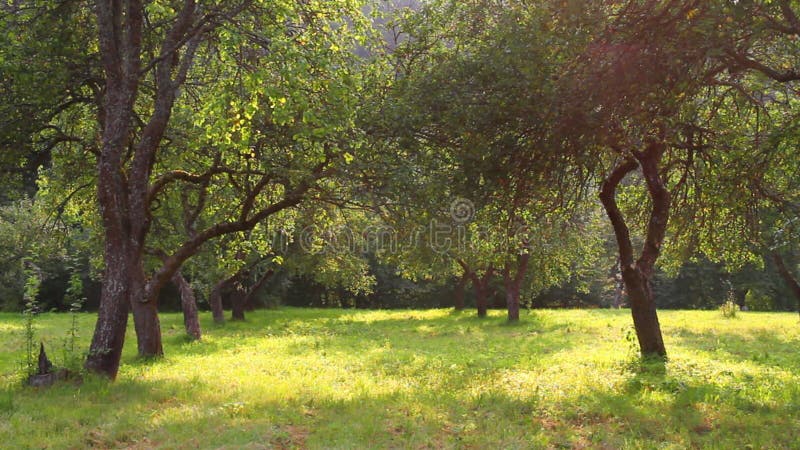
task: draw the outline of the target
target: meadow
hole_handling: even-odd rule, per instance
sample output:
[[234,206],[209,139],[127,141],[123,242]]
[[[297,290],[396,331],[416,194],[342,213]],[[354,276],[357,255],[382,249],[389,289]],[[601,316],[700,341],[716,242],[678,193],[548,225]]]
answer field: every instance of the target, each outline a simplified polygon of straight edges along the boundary
[[[800,448],[800,325],[796,314],[743,312],[729,320],[716,311],[661,311],[662,325],[670,358],[666,364],[639,363],[628,310],[540,310],[524,312],[520,324],[506,325],[504,312],[494,311],[482,321],[471,311],[429,310],[367,311],[281,308],[250,313],[246,322],[214,326],[207,312],[201,317],[205,335],[198,343],[185,339],[180,314],[162,315],[166,358],[155,361],[137,360],[134,333],[130,328],[119,377],[114,383],[87,376],[81,385],[68,383],[41,390],[20,387],[19,365],[24,351],[23,318],[18,314],[0,314],[0,445],[4,448],[476,448]],[[56,363],[60,360],[61,343],[70,327],[70,315],[49,313],[36,317],[37,339],[43,339]],[[80,349],[88,348],[95,316],[79,314]]]

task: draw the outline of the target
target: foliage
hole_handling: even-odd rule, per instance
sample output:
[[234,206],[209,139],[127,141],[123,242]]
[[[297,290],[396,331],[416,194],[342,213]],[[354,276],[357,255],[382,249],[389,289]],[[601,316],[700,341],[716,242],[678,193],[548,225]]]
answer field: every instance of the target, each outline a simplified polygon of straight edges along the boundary
[[0,187],[0,202],[4,203],[35,194],[39,169],[50,166],[53,149],[57,146],[68,146],[76,150],[82,157],[86,157],[94,136],[87,131],[82,118],[91,113],[89,106],[98,90],[99,73],[92,37],[96,30],[91,12],[82,1],[45,2],[41,1],[13,1],[0,4],[0,26],[5,32],[0,34],[0,142]]
[[[419,13],[400,22],[402,32],[409,36],[389,56],[399,76],[379,108],[381,115],[368,125],[379,130],[377,147],[402,156],[395,176],[390,182],[382,218],[403,237],[430,230],[423,243],[383,257],[410,278],[447,280],[464,272],[479,274],[496,273],[523,285],[527,297],[566,280],[584,267],[592,267],[598,243],[587,230],[596,225],[592,208],[582,203],[585,175],[568,153],[553,146],[550,116],[556,93],[553,85],[563,37],[550,30],[554,14],[548,7],[533,8],[523,2],[511,2],[495,9],[482,2],[437,1],[426,4]],[[453,214],[454,206],[467,208],[469,214],[461,219]]]
[[52,223],[50,211],[42,203],[28,199],[23,199],[0,207],[0,289],[0,309],[21,311],[29,299],[25,296],[32,294],[26,284],[30,277],[30,264],[34,264],[39,272],[40,282],[49,276],[59,273],[66,251],[64,243],[65,229]]
[[77,348],[79,337],[79,314],[86,302],[84,295],[84,288],[80,272],[73,272],[69,280],[69,284],[66,291],[65,300],[69,305],[69,313],[71,317],[71,321],[62,345],[64,367],[75,373],[79,371],[82,367],[83,353]]
[[35,374],[37,369],[37,348],[35,322],[35,318],[41,312],[37,302],[37,298],[42,276],[38,268],[26,259],[23,263],[25,267],[24,272],[26,276],[23,296],[25,303],[23,314],[24,320],[23,332],[25,353],[22,362],[22,376],[23,380]]
[[757,289],[754,288],[747,290],[745,297],[745,305],[748,310],[757,311],[769,311],[774,309],[774,305],[772,299]]

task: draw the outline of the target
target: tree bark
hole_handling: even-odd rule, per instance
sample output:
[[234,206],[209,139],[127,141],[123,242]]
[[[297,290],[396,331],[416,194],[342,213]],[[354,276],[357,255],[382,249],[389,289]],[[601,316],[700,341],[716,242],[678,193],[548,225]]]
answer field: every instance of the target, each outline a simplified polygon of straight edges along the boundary
[[[123,150],[128,147],[130,140],[130,123],[137,90],[138,76],[133,77],[125,71],[133,65],[138,71],[138,56],[123,64],[122,57],[117,46],[118,26],[112,5],[100,2],[97,6],[99,45],[106,74],[106,91],[99,117],[102,127],[102,146],[97,165],[98,178],[97,193],[104,233],[104,267],[98,316],[92,341],[85,365],[88,370],[116,378],[123,346],[131,295],[128,276],[131,270],[129,256],[129,235],[130,227],[127,221],[128,202],[125,176],[121,170]],[[138,40],[134,33],[127,42],[135,46]]]
[[199,320],[196,298],[194,292],[189,283],[179,270],[173,277],[173,281],[178,288],[180,293],[185,328],[188,336],[195,340],[200,340],[202,336]]
[[248,289],[243,301],[244,309],[248,311],[253,311],[255,308],[255,298],[258,293],[272,276],[274,273],[274,269],[269,269],[262,274],[254,285]]
[[505,285],[506,297],[508,316],[508,322],[518,322],[520,319],[520,290],[519,286],[512,283],[506,282]]
[[488,304],[489,284],[494,274],[494,269],[490,267],[484,274],[483,276],[479,276],[474,271],[469,273],[472,280],[476,296],[476,305],[478,317],[482,318],[487,316],[488,312]]
[[224,311],[222,303],[222,289],[225,287],[227,280],[224,280],[217,283],[212,289],[209,296],[209,302],[212,312],[212,316],[215,323],[220,324],[224,324],[225,320]]
[[487,291],[486,287],[480,283],[474,285],[476,297],[476,303],[477,315],[479,318],[483,318],[487,316],[488,312],[488,306]]
[[138,356],[145,358],[155,358],[163,356],[163,346],[158,311],[157,292],[148,293],[146,289],[147,282],[143,263],[144,249],[137,241],[133,240],[129,246],[130,256],[128,279],[131,308],[137,340]]
[[240,283],[235,283],[231,295],[231,300],[232,312],[231,321],[245,321],[245,300],[247,296],[247,292]]
[[153,358],[163,356],[163,350],[160,325],[158,314],[157,302],[151,300],[146,302],[133,300],[132,305],[135,329],[137,337],[137,347],[139,356],[145,358]]
[[783,258],[779,253],[773,252],[771,255],[779,274],[792,292],[798,304],[798,312],[800,315],[800,283],[797,279],[787,267]]
[[518,256],[516,273],[512,275],[510,265],[507,264],[503,272],[504,283],[506,296],[506,302],[508,313],[508,322],[518,322],[520,318],[520,299],[521,285],[525,275],[530,257],[530,253],[524,253]]
[[116,377],[120,362],[124,342],[129,310],[127,273],[124,255],[124,244],[121,239],[107,239],[104,246],[105,260],[106,264],[102,277],[101,294],[96,325],[89,351],[85,364],[86,370],[107,376],[112,379]]
[[[157,149],[167,125],[180,80],[173,80],[171,73],[180,61],[190,61],[194,53],[187,51],[182,59],[165,57],[157,64],[156,93],[153,112],[134,145],[131,141],[131,126],[142,73],[141,61],[144,8],[140,2],[100,2],[95,5],[98,28],[99,53],[105,76],[105,93],[98,117],[102,131],[102,144],[98,162],[98,198],[105,238],[104,260],[105,266],[98,319],[86,364],[87,369],[114,378],[117,374],[124,338],[128,308],[133,311],[140,356],[157,356],[163,353],[161,343],[156,301],[157,293],[146,289],[142,260],[145,239],[151,222],[148,187]],[[186,34],[196,11],[194,1],[187,1],[163,42],[162,53],[167,55],[180,49],[178,43]],[[133,149],[130,161],[123,155]]]
[[[635,159],[628,159],[616,167],[602,185],[600,199],[612,224],[618,245],[623,280],[629,299],[635,328],[642,356],[666,358],[666,352],[658,319],[652,285],[655,263],[665,236],[669,214],[670,196],[659,174],[658,167],[665,149],[665,144],[658,142],[651,142],[643,152],[634,152]],[[641,168],[652,203],[644,244],[639,258],[635,261],[628,227],[616,202],[616,189],[620,182],[637,167]]]

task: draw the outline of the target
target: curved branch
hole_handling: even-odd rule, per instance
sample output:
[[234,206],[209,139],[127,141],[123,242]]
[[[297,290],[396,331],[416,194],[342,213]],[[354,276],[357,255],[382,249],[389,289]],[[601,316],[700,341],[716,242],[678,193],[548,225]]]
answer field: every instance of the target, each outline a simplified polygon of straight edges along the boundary
[[283,199],[264,208],[249,217],[242,216],[236,221],[229,221],[218,223],[196,234],[180,246],[175,252],[165,259],[161,267],[157,270],[152,278],[148,281],[142,301],[146,302],[166,284],[185,261],[197,253],[203,244],[213,239],[223,235],[249,230],[268,217],[278,212],[298,205],[315,182],[326,174],[325,167],[328,161],[326,160],[315,167],[312,171],[312,175],[286,194]]
[[647,227],[645,240],[641,255],[637,263],[640,270],[644,273],[650,274],[660,253],[660,249],[665,238],[670,206],[670,195],[659,172],[659,165],[666,145],[660,142],[650,143],[646,150],[638,157],[652,203],[652,207]]
[[155,180],[148,191],[147,199],[149,205],[163,189],[169,184],[176,181],[183,181],[195,184],[201,184],[207,182],[214,175],[227,172],[224,168],[218,167],[212,167],[210,170],[202,174],[193,174],[189,172],[181,170],[175,170],[164,173]]
[[800,80],[800,73],[793,69],[782,72],[768,66],[762,63],[749,58],[746,55],[730,51],[727,53],[737,64],[743,68],[754,70],[759,72],[775,81],[783,83]]
[[612,224],[616,239],[618,244],[621,262],[623,266],[630,266],[634,264],[633,249],[630,237],[630,233],[623,216],[616,201],[616,190],[619,184],[627,175],[638,167],[638,162],[629,158],[617,166],[602,184],[600,194],[600,199]]

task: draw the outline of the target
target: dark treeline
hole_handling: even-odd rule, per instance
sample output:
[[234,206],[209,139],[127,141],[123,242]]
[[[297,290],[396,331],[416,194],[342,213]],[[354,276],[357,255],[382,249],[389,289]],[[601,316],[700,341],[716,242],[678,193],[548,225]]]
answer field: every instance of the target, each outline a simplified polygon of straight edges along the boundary
[[[723,265],[700,258],[697,262],[686,262],[675,275],[660,271],[656,274],[654,286],[659,309],[714,309],[731,299],[743,309],[755,311],[794,311],[797,306],[790,288],[781,277],[772,261],[766,260],[763,268],[748,266],[732,273],[726,270]],[[413,282],[398,275],[394,267],[372,263],[371,272],[377,275],[373,292],[368,294],[355,294],[337,286],[330,287],[307,277],[279,273],[256,293],[249,308],[274,308],[282,305],[300,307],[387,309],[426,308],[454,308],[459,284],[458,278],[436,282]],[[627,307],[617,279],[611,270],[607,277],[590,280],[571,280],[523,300],[523,306],[530,308],[606,308]],[[68,311],[70,307],[65,298],[71,272],[65,269],[43,280],[37,301],[44,311]],[[160,311],[181,312],[181,299],[177,286],[167,285],[159,297]],[[87,311],[96,311],[100,295],[100,284],[84,274],[84,295],[87,300],[84,307]],[[490,307],[496,309],[507,308],[501,280],[497,279],[491,283]],[[22,311],[23,305],[18,301],[9,301],[17,296],[9,292],[3,305],[4,311]],[[470,309],[475,309],[475,294],[468,284],[464,290],[464,307]],[[223,307],[227,310],[231,308],[231,291],[222,295]],[[200,297],[197,305],[204,311],[210,310],[208,298]]]

